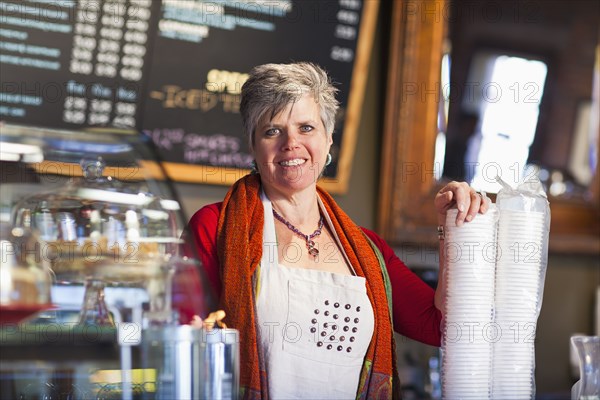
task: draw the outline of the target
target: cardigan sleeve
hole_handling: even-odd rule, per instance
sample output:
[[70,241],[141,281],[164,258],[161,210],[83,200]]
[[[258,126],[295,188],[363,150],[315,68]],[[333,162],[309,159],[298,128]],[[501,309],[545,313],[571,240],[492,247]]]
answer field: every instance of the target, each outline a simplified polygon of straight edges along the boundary
[[434,290],[426,284],[399,259],[391,247],[380,237],[375,233],[367,229],[361,228],[374,243],[382,253],[390,279],[392,287],[393,317],[394,327],[397,332],[412,339],[434,346],[440,346],[441,338],[441,327],[442,313],[434,306]]
[[206,206],[197,211],[190,220],[187,228],[192,242],[201,261],[209,285],[217,299],[220,297],[222,285],[220,274],[216,243],[218,222],[222,203],[215,203]]
[[202,208],[195,213],[188,223],[183,237],[185,252],[187,256],[201,261],[200,271],[193,267],[176,271],[173,286],[173,307],[179,311],[181,324],[189,323],[194,315],[205,317],[207,313],[215,310],[221,291],[221,283],[216,246],[217,227],[220,211],[221,203],[215,203]]

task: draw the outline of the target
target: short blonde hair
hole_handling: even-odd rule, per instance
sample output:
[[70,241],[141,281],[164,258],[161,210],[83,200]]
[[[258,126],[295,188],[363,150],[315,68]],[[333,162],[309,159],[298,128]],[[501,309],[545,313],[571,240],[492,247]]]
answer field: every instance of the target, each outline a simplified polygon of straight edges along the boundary
[[251,148],[254,142],[254,132],[258,124],[264,116],[269,114],[271,119],[283,110],[291,103],[299,100],[299,98],[308,93],[312,95],[315,101],[319,106],[321,118],[327,133],[332,135],[335,124],[335,117],[340,104],[335,97],[338,89],[334,87],[328,74],[320,67],[314,64],[305,62],[287,64],[266,64],[255,67],[250,72],[249,77],[242,87],[240,109],[244,131],[248,137]]

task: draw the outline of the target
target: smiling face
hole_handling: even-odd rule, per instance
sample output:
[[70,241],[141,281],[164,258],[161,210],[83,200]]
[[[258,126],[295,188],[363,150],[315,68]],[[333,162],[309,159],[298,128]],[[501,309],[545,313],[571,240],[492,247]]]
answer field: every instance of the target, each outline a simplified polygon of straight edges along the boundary
[[321,118],[319,106],[311,95],[305,95],[297,101],[292,103],[281,112],[270,119],[268,114],[259,122],[254,132],[253,152],[261,179],[267,193],[275,191],[285,195],[292,195],[311,187],[316,187],[316,182],[325,164],[332,142],[332,137],[326,131]]

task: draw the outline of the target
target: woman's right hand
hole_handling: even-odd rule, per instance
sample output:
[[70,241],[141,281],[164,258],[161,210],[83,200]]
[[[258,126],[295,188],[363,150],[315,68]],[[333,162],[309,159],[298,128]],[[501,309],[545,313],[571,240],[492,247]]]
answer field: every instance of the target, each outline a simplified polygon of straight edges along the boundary
[[203,328],[207,330],[207,331],[211,331],[215,325],[220,328],[226,329],[227,328],[226,324],[222,322],[226,315],[223,310],[217,310],[217,311],[210,313],[203,321],[198,315],[194,315],[190,324],[191,325],[197,328]]
[[469,222],[475,218],[477,214],[484,214],[488,211],[491,201],[486,195],[475,191],[468,183],[452,181],[442,188],[437,194],[434,200],[434,204],[437,211],[439,225],[444,225],[446,221],[446,211],[455,206],[458,210],[457,216],[455,224],[460,227],[465,222]]

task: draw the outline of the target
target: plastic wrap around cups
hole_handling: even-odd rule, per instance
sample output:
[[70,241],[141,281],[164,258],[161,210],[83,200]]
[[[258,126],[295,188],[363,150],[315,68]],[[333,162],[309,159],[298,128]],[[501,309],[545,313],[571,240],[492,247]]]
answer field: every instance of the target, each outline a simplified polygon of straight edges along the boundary
[[492,342],[489,337],[494,321],[494,298],[496,251],[496,238],[498,214],[493,204],[485,215],[479,215],[471,222],[456,227],[455,221],[458,211],[454,209],[448,211],[445,228],[446,236],[444,252],[445,270],[443,278],[446,290],[442,347],[442,391],[445,399],[483,399],[490,398],[492,387]]
[[493,365],[494,383],[492,393],[492,399],[511,399],[515,398],[530,399],[535,398],[535,349],[534,344],[537,321],[541,307],[547,262],[550,215],[549,203],[540,182],[535,179],[520,184],[516,189],[499,180],[503,187],[498,194],[496,203],[500,214],[498,229],[498,245],[499,253],[496,270],[495,307],[495,320],[502,334],[494,347]]
[[498,193],[496,205],[491,205],[489,212],[460,227],[454,225],[458,210],[449,210],[447,214],[445,250],[445,270],[442,278],[446,286],[442,348],[442,394],[445,399],[533,399],[535,395],[535,350],[534,343],[538,318],[541,306],[547,259],[550,213],[549,204],[540,182],[525,182],[515,189],[502,182],[504,188]]

